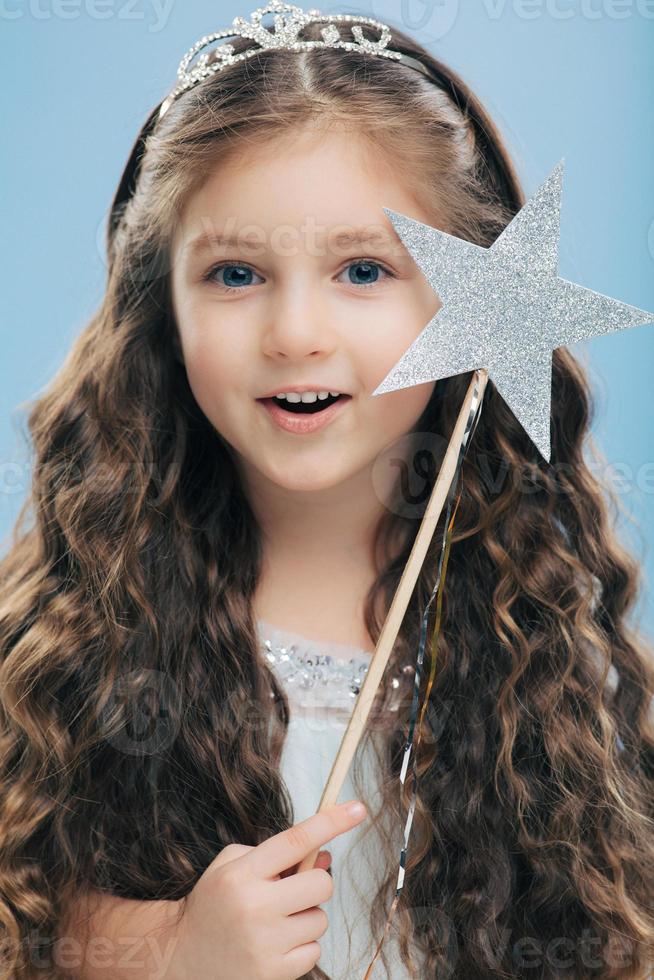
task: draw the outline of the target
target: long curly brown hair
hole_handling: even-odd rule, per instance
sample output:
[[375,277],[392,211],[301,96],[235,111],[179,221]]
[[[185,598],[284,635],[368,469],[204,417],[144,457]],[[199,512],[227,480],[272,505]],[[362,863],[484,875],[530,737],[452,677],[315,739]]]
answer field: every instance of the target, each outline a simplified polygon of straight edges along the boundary
[[[29,426],[35,452],[32,487],[0,569],[0,919],[2,978],[65,977],[55,947],[71,898],[86,887],[133,899],[183,899],[222,847],[231,841],[254,845],[294,823],[292,803],[278,768],[290,711],[286,695],[262,659],[251,603],[261,566],[262,538],[227,445],[197,406],[175,348],[170,289],[171,242],[177,214],[210,172],[243,140],[252,149],[310,120],[346,124],[392,159],[428,208],[445,205],[448,232],[488,247],[525,201],[497,128],[461,78],[401,31],[393,30],[391,45],[428,65],[433,82],[405,65],[347,50],[269,51],[221,70],[181,96],[151,131],[129,194],[117,193],[108,226],[108,278],[105,296],[45,394],[30,405]],[[571,977],[642,978],[654,957],[654,736],[650,711],[654,686],[652,652],[626,621],[637,596],[639,570],[610,527],[611,491],[596,480],[585,460],[592,406],[585,373],[566,349],[553,353],[552,460],[546,465],[489,381],[480,420],[465,460],[447,573],[435,678],[418,758],[419,792],[397,925],[406,965],[414,941],[425,951],[425,976],[461,978]],[[409,725],[413,679],[410,675],[393,712],[386,680],[353,764],[358,785],[362,749],[374,744],[385,772],[383,802],[370,811],[370,826],[403,826],[408,792],[399,800],[399,773]],[[375,538],[378,578],[367,597],[366,624],[376,642],[419,525],[419,514],[389,506]],[[436,532],[387,669],[387,678],[417,650],[421,620],[434,584],[443,526]],[[470,378],[465,374],[438,383],[416,430],[448,439]],[[371,907],[372,932],[380,936],[397,879],[398,842],[387,837],[386,878]],[[137,738],[132,730],[136,703],[154,726]]]

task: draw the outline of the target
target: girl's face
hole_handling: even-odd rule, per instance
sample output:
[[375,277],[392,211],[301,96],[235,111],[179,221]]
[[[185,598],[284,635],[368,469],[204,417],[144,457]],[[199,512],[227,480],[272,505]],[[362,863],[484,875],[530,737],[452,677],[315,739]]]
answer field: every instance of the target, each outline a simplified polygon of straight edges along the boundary
[[[320,490],[342,483],[372,465],[382,451],[412,429],[432,394],[435,381],[375,396],[371,394],[442,305],[403,245],[382,207],[431,223],[397,172],[358,137],[339,131],[316,137],[316,131],[306,131],[221,165],[187,203],[173,242],[172,301],[189,384],[202,411],[234,450],[247,478],[260,485],[267,480],[289,490]],[[303,385],[316,392],[335,391],[349,394],[326,425],[309,432],[288,431],[277,424],[259,399]],[[346,240],[362,231],[374,237],[367,241]],[[225,236],[239,238],[232,245],[218,240]],[[292,415],[300,422],[320,416]]]

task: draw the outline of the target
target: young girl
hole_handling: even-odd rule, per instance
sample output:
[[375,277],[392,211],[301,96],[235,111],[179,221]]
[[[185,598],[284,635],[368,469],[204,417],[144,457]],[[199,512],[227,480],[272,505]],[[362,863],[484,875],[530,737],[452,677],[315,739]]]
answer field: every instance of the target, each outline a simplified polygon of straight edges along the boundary
[[[157,978],[199,980],[359,980],[373,956],[394,894],[407,798],[398,780],[408,731],[421,618],[433,589],[444,527],[437,529],[341,799],[364,801],[368,816],[349,816],[341,805],[316,815],[321,792],[408,555],[470,375],[372,397],[371,393],[441,305],[381,210],[385,206],[488,248],[525,201],[497,129],[461,78],[395,29],[389,47],[419,60],[429,77],[402,62],[347,49],[268,50],[214,72],[148,119],[125,170],[109,219],[107,295],[45,395],[28,416],[35,451],[31,524],[23,514],[1,568],[0,661],[0,918],[3,978]],[[569,351],[554,351],[551,464],[546,465],[489,381],[481,416],[464,462],[446,580],[435,677],[418,754],[418,794],[402,895],[373,977],[532,978],[645,978],[654,956],[653,734],[649,712],[654,685],[651,652],[626,623],[637,594],[638,569],[612,536],[605,494],[584,461],[592,405],[585,376]],[[331,847],[314,869],[293,874],[305,854]],[[321,39],[316,23],[303,38]]]

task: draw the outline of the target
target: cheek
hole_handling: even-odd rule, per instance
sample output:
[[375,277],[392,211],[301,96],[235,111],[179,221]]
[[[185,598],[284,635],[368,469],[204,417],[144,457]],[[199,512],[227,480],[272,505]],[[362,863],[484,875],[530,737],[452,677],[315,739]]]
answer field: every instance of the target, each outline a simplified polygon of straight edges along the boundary
[[242,384],[248,378],[247,365],[251,363],[252,353],[245,349],[242,328],[229,330],[229,324],[221,323],[219,327],[214,323],[197,320],[182,330],[183,353],[189,384],[201,407],[205,407],[207,401],[214,404],[224,396],[234,384],[235,379],[241,379]]
[[[437,382],[428,382],[373,396],[372,392],[378,387],[424,328],[424,317],[419,314],[413,319],[423,326],[415,327],[410,324],[403,328],[388,329],[376,337],[375,342],[359,352],[358,358],[364,369],[363,384],[369,396],[368,403],[372,417],[380,427],[380,432],[392,438],[409,430],[425,410]],[[400,314],[394,324],[401,323]]]
[[389,298],[386,302],[380,318],[372,328],[368,342],[363,342],[359,339],[357,353],[359,363],[365,365],[366,380],[370,390],[374,390],[408,350],[443,304],[426,283],[421,285],[414,284]]
[[374,422],[379,432],[387,443],[401,437],[412,429],[423,413],[436,386],[436,382],[430,382],[375,396],[370,399],[374,417]]
[[232,426],[230,419],[234,412],[232,401],[230,384],[233,384],[233,377],[243,376],[228,366],[220,350],[216,350],[213,345],[203,343],[192,347],[185,356],[186,371],[189,387],[200,410],[213,426],[217,430],[227,437],[231,434]]

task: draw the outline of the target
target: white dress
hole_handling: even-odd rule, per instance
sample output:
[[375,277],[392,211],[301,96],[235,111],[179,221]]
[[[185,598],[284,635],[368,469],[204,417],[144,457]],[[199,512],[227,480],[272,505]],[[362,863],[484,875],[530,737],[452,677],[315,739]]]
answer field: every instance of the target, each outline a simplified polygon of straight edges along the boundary
[[[323,641],[315,641],[279,628],[259,619],[257,623],[264,654],[288,695],[290,718],[281,761],[281,771],[293,802],[296,823],[315,813],[359,690],[373,654],[360,648]],[[333,896],[322,905],[329,918],[328,930],[319,938],[321,954],[318,964],[333,980],[363,980],[383,932],[373,938],[370,930],[369,903],[385,876],[380,860],[379,844],[375,845],[376,832],[365,835],[365,819],[360,825],[334,838],[322,847],[332,854]],[[372,970],[371,980],[411,980],[423,974],[408,972],[400,957],[396,941],[396,916],[395,914],[382,948],[389,958],[390,972],[385,970],[381,951]],[[369,751],[364,765],[366,798],[378,805],[380,790],[375,778],[376,757]],[[359,798],[351,777],[351,766],[337,802]],[[404,827],[395,832],[398,862],[392,872],[396,881]],[[411,947],[413,959],[421,966],[423,957],[415,945]],[[348,927],[352,938],[349,948]]]

